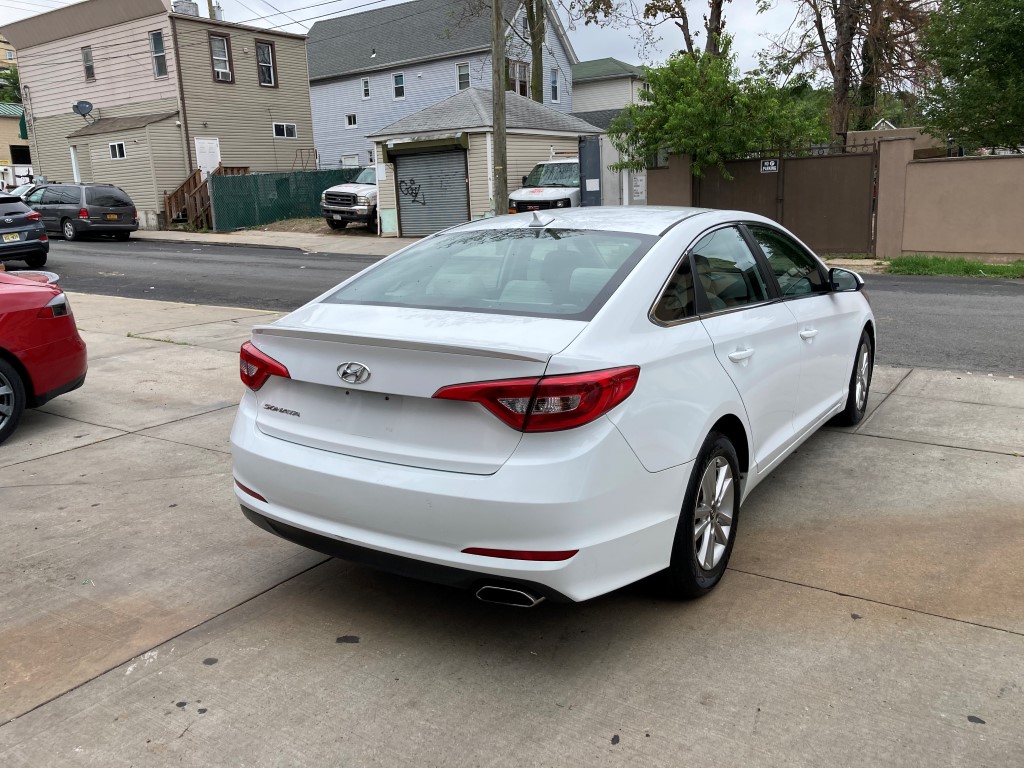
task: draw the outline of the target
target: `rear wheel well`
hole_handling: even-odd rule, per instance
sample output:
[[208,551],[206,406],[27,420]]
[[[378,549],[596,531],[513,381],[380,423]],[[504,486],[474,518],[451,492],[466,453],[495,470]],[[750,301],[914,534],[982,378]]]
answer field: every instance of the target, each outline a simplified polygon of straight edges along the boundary
[[22,380],[25,390],[26,399],[28,407],[34,407],[36,399],[34,387],[30,376],[27,371],[18,358],[0,346],[0,357],[9,363],[15,369]]
[[718,432],[728,438],[735,448],[740,467],[740,472],[746,475],[749,471],[749,446],[745,429],[739,418],[734,415],[730,414],[721,418],[716,422],[711,431]]

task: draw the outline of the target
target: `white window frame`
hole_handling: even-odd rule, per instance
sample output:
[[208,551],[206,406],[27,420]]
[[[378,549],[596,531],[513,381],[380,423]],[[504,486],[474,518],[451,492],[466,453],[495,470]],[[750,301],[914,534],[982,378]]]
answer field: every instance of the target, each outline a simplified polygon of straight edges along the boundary
[[358,128],[358,119],[356,113],[350,113],[346,115],[346,129]]
[[376,164],[375,155],[375,148],[370,148],[368,151],[368,165],[372,166]]
[[369,99],[371,94],[370,89],[370,78],[365,77],[361,79],[361,98],[364,100]]
[[[277,139],[297,139],[297,127],[295,123],[275,122],[273,124],[273,136]],[[278,126],[282,126],[282,134],[279,136],[277,130]],[[288,136],[288,129],[289,125],[291,129],[292,135]]]
[[95,70],[95,66],[91,46],[85,46],[80,49],[82,60],[84,73],[86,81],[96,80]]
[[[396,72],[391,74],[392,85],[393,100],[404,100],[406,97],[406,86],[404,78],[404,72]],[[399,87],[402,89],[402,95],[398,96],[396,92]],[[400,77],[403,80],[400,86],[395,80]]]
[[[354,155],[346,155],[341,157],[340,164],[341,167],[359,167],[359,159],[358,155],[352,154]],[[345,162],[350,161],[352,162]]]
[[[169,77],[167,62],[166,49],[163,38],[163,30],[155,30],[149,32],[149,39],[152,65],[153,67],[154,79],[165,79]],[[161,50],[158,54],[156,50],[155,42],[157,38],[159,36]],[[163,74],[160,74],[158,67],[158,61],[161,61],[163,66]]]
[[117,142],[110,142],[108,145],[108,152],[111,160],[122,160],[126,158],[126,147],[124,141],[119,141]]
[[560,103],[559,72],[557,68],[550,68],[550,78],[549,83],[551,94],[551,103]]
[[6,60],[11,61],[13,61],[15,57],[14,51],[8,50],[6,52]]
[[[471,88],[471,68],[469,62],[456,63],[456,80],[457,92]],[[465,68],[466,78],[466,85],[464,89],[461,84],[462,68]]]
[[[214,80],[218,82],[233,83],[234,79],[232,67],[229,39],[227,35],[218,35],[209,35],[211,56],[211,63]],[[214,50],[214,40],[220,41],[224,47],[224,56],[218,56]],[[224,68],[219,69],[217,65],[218,60],[224,61]],[[226,73],[229,76],[225,79],[217,76],[222,72]]]
[[[257,82],[260,87],[271,88],[275,88],[279,86],[276,78],[277,71],[276,62],[276,47],[272,42],[260,40],[254,42],[254,48],[256,53],[257,71]],[[259,50],[261,46],[268,48],[270,53],[270,62],[266,64],[260,62],[259,57]],[[265,84],[261,79],[261,71],[265,68],[269,68],[270,82]]]

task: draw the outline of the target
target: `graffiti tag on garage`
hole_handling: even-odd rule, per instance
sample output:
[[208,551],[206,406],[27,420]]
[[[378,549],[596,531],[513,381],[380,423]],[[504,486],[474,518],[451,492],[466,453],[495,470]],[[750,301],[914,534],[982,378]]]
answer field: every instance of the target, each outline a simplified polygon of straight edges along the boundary
[[411,203],[417,203],[421,205],[426,205],[425,197],[422,191],[422,185],[417,183],[413,178],[406,181],[399,181],[399,193]]

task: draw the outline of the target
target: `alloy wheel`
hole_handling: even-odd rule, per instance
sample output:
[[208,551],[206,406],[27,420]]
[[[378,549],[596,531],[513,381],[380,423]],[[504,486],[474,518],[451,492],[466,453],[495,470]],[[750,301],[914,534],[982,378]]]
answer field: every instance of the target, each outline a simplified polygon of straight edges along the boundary
[[868,347],[862,344],[859,353],[855,378],[855,384],[856,390],[855,395],[857,411],[861,411],[865,410],[868,394],[870,371],[870,357]]
[[708,465],[700,482],[694,517],[694,533],[693,544],[697,563],[703,571],[712,571],[719,563],[726,550],[732,528],[735,505],[735,484],[731,465],[724,456],[716,456]]
[[69,240],[74,238],[75,234],[74,226],[72,222],[68,220],[64,222],[63,229],[64,238]]
[[2,371],[0,371],[0,430],[6,425],[14,412],[15,401],[14,403],[15,394],[13,386],[9,380],[5,377]]

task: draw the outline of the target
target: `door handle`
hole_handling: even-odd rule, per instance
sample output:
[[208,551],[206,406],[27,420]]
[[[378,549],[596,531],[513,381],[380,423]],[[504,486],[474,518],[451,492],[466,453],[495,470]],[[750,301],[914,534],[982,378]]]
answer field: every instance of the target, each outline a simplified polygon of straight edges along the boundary
[[814,329],[806,329],[801,331],[800,331],[799,335],[803,340],[807,341],[812,339],[818,334],[818,330]]
[[756,350],[749,348],[746,349],[738,350],[728,354],[729,359],[733,362],[738,363],[745,361],[753,356]]

